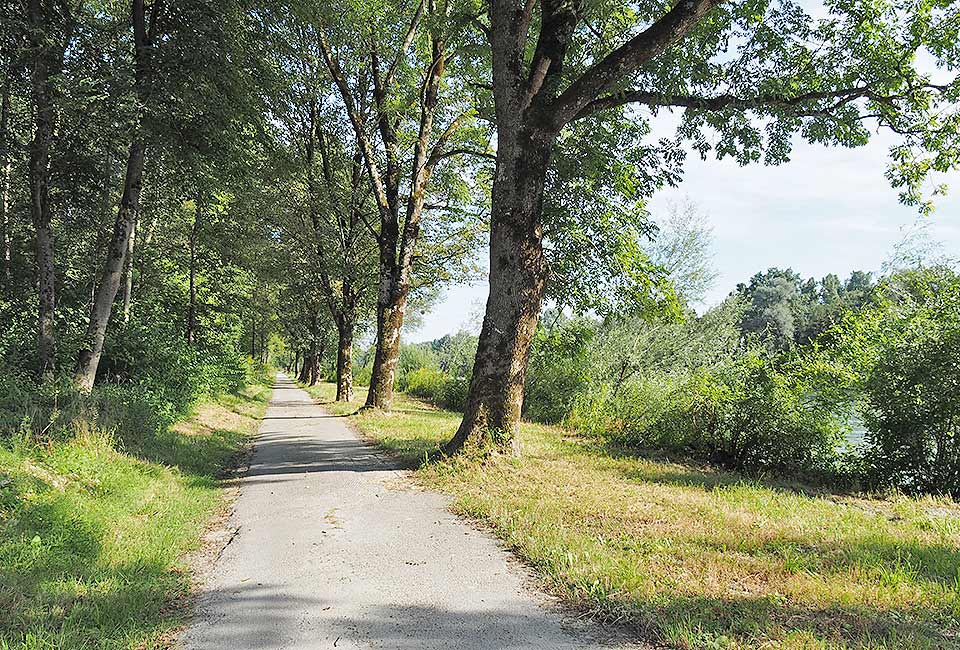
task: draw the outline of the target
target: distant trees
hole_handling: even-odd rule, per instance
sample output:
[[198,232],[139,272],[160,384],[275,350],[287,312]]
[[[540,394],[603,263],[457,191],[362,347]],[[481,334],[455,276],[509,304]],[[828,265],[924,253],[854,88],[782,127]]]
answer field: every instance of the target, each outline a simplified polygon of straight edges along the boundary
[[847,311],[860,309],[870,297],[874,285],[871,273],[855,270],[844,284],[836,275],[831,274],[818,281],[813,278],[804,280],[790,269],[771,268],[752,277],[749,283],[737,285],[736,294],[744,299],[747,305],[741,324],[742,332],[755,335],[773,350],[782,351],[797,345],[810,343],[837,323]]

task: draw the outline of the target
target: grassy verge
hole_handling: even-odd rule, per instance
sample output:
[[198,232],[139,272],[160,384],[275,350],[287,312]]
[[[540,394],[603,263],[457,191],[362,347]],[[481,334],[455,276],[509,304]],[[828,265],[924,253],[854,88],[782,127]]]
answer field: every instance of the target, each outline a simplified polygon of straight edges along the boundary
[[189,591],[190,578],[180,558],[199,547],[204,527],[223,501],[219,478],[234,461],[265,410],[271,389],[253,385],[237,395],[228,395],[201,403],[190,417],[156,436],[125,435],[119,440],[100,429],[79,427],[70,441],[39,445],[21,441],[0,445],[0,649],[165,648],[183,612],[178,604]]
[[[960,648],[960,506],[949,499],[820,495],[745,480],[733,474],[621,455],[561,428],[524,424],[521,432],[522,458],[459,459],[421,466],[415,475],[426,485],[454,496],[455,511],[485,523],[536,570],[548,587],[574,605],[637,627],[644,637],[680,649],[702,649],[879,650]],[[356,427],[409,462],[415,463],[454,432],[460,417],[400,395],[393,413],[364,412],[350,418]],[[329,403],[335,393],[331,384],[311,388],[318,400]],[[327,405],[340,414],[356,412],[359,403]]]

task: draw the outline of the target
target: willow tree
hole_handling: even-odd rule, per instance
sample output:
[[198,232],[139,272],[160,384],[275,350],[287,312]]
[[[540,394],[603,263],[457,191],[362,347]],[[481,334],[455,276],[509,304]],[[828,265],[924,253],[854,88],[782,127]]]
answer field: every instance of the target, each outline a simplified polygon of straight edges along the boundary
[[932,0],[831,1],[825,5],[826,16],[814,17],[798,3],[782,0],[685,0],[671,4],[573,0],[487,0],[487,22],[477,21],[490,43],[497,138],[497,169],[492,191],[489,292],[464,419],[446,451],[454,452],[466,445],[495,445],[514,450],[529,351],[550,272],[544,249],[543,211],[545,190],[558,140],[577,132],[578,125],[612,113],[647,124],[668,109],[683,112],[676,135],[703,156],[733,157],[743,164],[760,161],[773,164],[787,162],[795,135],[814,143],[852,147],[865,144],[877,125],[898,134],[889,175],[905,202],[928,207],[920,191],[930,172],[955,168],[960,153],[956,104],[960,91],[956,80],[938,81],[919,62],[927,60],[931,67],[950,69],[960,63],[958,8],[952,3]]

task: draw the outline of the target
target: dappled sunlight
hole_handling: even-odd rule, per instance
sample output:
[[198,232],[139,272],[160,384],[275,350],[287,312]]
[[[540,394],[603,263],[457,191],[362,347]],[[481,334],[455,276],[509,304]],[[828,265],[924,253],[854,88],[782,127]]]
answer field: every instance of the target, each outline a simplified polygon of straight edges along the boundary
[[166,647],[169,635],[183,615],[190,579],[180,566],[182,554],[197,548],[205,524],[222,499],[218,479],[256,427],[270,389],[259,387],[237,395],[203,402],[192,416],[159,433],[126,430],[113,436],[91,430],[51,447],[15,445],[0,451],[0,611],[11,614],[2,624],[2,640],[15,643],[28,638],[34,647],[79,648],[94,642],[99,648]]

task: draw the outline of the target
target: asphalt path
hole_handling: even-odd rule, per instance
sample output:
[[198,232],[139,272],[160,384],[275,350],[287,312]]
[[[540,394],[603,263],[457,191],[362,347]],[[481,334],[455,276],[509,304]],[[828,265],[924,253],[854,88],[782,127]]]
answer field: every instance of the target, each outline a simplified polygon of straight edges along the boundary
[[229,520],[224,522],[230,538],[204,576],[191,621],[179,640],[183,647],[200,650],[337,649],[535,649],[564,650],[617,647],[602,636],[603,630],[566,613],[534,588],[529,573],[490,536],[450,513],[446,497],[416,488],[389,458],[361,439],[348,427],[344,418],[331,415],[286,377],[279,377]]

